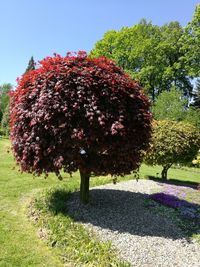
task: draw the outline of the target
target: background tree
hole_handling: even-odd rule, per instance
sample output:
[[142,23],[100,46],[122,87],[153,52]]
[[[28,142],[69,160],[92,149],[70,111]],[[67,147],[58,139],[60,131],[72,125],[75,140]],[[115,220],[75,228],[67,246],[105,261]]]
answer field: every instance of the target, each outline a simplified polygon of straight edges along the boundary
[[193,101],[191,105],[191,106],[195,108],[200,109],[200,79],[197,79],[196,83],[196,87],[193,94]]
[[195,108],[192,106],[188,106],[188,101],[181,91],[180,90],[175,88],[174,86],[170,91],[165,91],[160,94],[157,98],[152,107],[152,111],[154,119],[159,120],[165,120],[183,121],[188,122],[200,129],[200,110],[199,108]]
[[188,123],[183,122],[169,121],[165,120],[163,121],[154,121],[153,126],[153,134],[151,146],[149,150],[146,155],[145,162],[150,165],[162,165],[163,169],[161,175],[163,179],[167,179],[167,174],[168,170],[173,164],[178,163],[186,164],[194,159],[198,152],[200,145],[200,133],[195,126]]
[[193,101],[190,105],[189,109],[187,110],[185,120],[193,124],[200,129],[200,79],[197,79],[196,84],[195,91],[194,89],[193,96]]
[[29,61],[28,64],[28,65],[25,72],[27,72],[31,70],[35,70],[35,62],[33,56],[32,56]]
[[184,96],[186,96],[189,100],[191,96],[193,88],[187,67],[182,60],[183,55],[184,57],[184,53],[182,50],[182,38],[184,31],[182,27],[179,22],[175,21],[165,25],[160,28],[161,30],[162,36],[161,40],[159,44],[159,48],[160,48],[158,57],[162,58],[160,59],[158,58],[157,64],[163,64],[163,70],[161,82],[161,92],[165,90],[169,90],[173,86],[174,86],[183,92]]
[[154,101],[157,95],[164,91],[170,90],[173,85],[179,88],[188,97],[190,96],[192,89],[192,85],[189,78],[187,69],[182,60],[185,52],[181,50],[182,46],[181,40],[184,30],[178,22],[172,22],[161,27],[152,24],[143,19],[140,23],[129,28],[127,27],[123,28],[119,31],[110,31],[105,34],[102,40],[96,42],[94,49],[91,52],[91,56],[106,56],[112,59],[135,79],[137,79]]
[[200,109],[198,108],[196,109],[192,107],[189,107],[186,112],[185,115],[184,121],[186,121],[194,125],[198,128],[200,129]]
[[59,176],[60,170],[70,173],[79,170],[81,178],[81,199],[84,203],[88,202],[89,194],[89,180],[92,173],[96,175],[125,175],[138,168],[142,159],[143,151],[148,148],[151,131],[151,115],[149,111],[149,101],[137,83],[133,80],[111,61],[105,58],[88,58],[84,52],[80,52],[76,55],[68,55],[63,58],[57,54],[53,58],[48,57],[40,62],[41,66],[34,71],[25,73],[19,81],[17,89],[12,93],[11,110],[11,140],[15,157],[22,170],[37,174],[54,172]]
[[6,83],[0,86],[0,122],[1,122],[3,115],[6,109],[9,104],[9,93],[12,89],[12,85],[10,83]]
[[172,87],[170,91],[165,91],[160,94],[157,98],[152,108],[153,116],[156,120],[164,120],[164,119],[180,121],[184,119],[186,115],[187,111],[186,109],[188,102],[187,104],[187,99],[184,97],[182,92],[174,87]]
[[181,51],[184,53],[184,57],[183,55],[182,60],[186,65],[190,76],[196,77],[200,77],[200,26],[200,5],[199,3],[196,7],[193,17],[192,21],[188,23],[189,24],[185,27],[184,34],[181,39],[182,47]]
[[1,122],[1,126],[2,130],[4,133],[4,134],[8,136],[9,134],[9,110],[10,106],[8,102],[8,105],[7,105],[5,110],[4,111],[3,116]]

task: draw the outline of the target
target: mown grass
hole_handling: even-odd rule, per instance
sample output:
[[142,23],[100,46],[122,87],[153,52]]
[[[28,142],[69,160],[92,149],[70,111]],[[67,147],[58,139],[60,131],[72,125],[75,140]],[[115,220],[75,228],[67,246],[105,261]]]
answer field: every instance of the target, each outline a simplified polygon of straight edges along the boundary
[[[17,168],[13,169],[15,165],[11,153],[7,153],[10,144],[8,140],[0,139],[0,266],[6,267],[15,266],[62,266],[66,263],[70,266],[126,266],[126,264],[119,261],[116,256],[116,252],[112,249],[110,243],[101,243],[92,236],[81,226],[73,222],[71,218],[59,211],[59,209],[65,209],[66,193],[79,190],[79,174],[75,173],[72,177],[64,173],[64,179],[60,182],[52,173],[46,180],[42,177],[33,179],[32,175],[18,172]],[[199,182],[199,173],[192,173],[178,169],[171,169],[169,172],[169,177],[174,179],[188,181]],[[36,228],[27,216],[27,205],[32,199],[36,199],[31,208],[39,210],[37,226]],[[140,179],[148,175],[157,177],[161,171],[161,167],[150,167],[143,165],[140,170]],[[56,212],[52,212],[48,204],[49,200],[53,193],[60,187],[65,193],[58,196],[57,203]],[[91,186],[108,183],[112,181],[111,177],[91,177]],[[44,241],[37,237],[37,228],[46,229],[47,237]],[[130,179],[135,177],[131,175],[120,179]],[[38,197],[38,192],[44,191],[46,192]]]
[[[175,181],[183,183],[187,182],[192,183],[200,183],[200,169],[196,168],[183,168],[185,169],[179,168],[173,168],[173,167],[168,170],[168,181]],[[147,177],[148,176],[154,176],[155,178],[157,177],[158,179],[161,178],[161,174],[162,168],[161,166],[148,166],[143,164],[140,169],[140,177],[143,178]]]
[[[61,255],[61,251],[55,247],[47,246],[45,242],[38,237],[37,230],[27,217],[26,211],[26,207],[32,198],[36,195],[38,191],[50,189],[53,190],[61,186],[68,191],[77,191],[79,187],[79,174],[75,173],[72,178],[68,175],[63,175],[63,181],[59,181],[56,176],[52,174],[46,179],[43,177],[34,178],[29,174],[21,174],[15,166],[12,154],[8,152],[10,144],[9,140],[4,139],[0,139],[0,266],[4,267],[17,266],[63,266],[63,261],[69,261],[70,257],[66,260],[64,255]],[[71,255],[76,255],[76,253],[84,259],[86,256],[88,262],[88,266],[92,266],[90,257],[97,258],[97,250],[101,250],[102,257],[113,263],[109,266],[126,266],[124,265],[118,265],[116,255],[111,249],[110,244],[101,244],[87,233],[82,227],[75,226],[67,230],[67,225],[73,225],[72,221],[67,218],[62,218],[63,229],[66,229],[68,235],[67,240],[71,240],[71,244],[68,248],[68,252],[71,251]],[[60,227],[61,221],[60,217],[48,214],[45,214],[47,226],[55,230],[55,235]],[[91,180],[91,186],[108,183],[112,181],[111,177],[93,177]],[[70,263],[73,266],[79,266],[77,260]],[[83,239],[78,241],[74,238],[83,235]],[[81,243],[85,246],[85,250],[82,250]],[[90,256],[87,258],[88,252]]]
[[24,207],[30,195],[29,195],[32,190],[36,190],[42,188],[46,188],[58,182],[52,175],[49,180],[40,179],[34,180],[31,175],[25,174],[21,175],[17,170],[11,170],[14,166],[12,155],[7,153],[9,146],[9,140],[0,140],[0,266],[4,267],[17,266],[62,266],[57,255],[52,253],[51,249],[46,246],[42,241],[38,239],[35,229],[28,221],[24,211]]
[[[45,241],[49,246],[54,247],[59,251],[61,261],[68,266],[94,266],[107,267],[112,266],[127,267],[131,264],[120,261],[117,256],[117,252],[112,247],[110,242],[99,242],[91,231],[90,234],[81,224],[77,223],[67,214],[66,204],[70,192],[62,187],[58,188],[54,188],[43,193],[39,196],[31,203],[30,212],[37,226],[46,233]],[[54,203],[52,208],[52,202]]]

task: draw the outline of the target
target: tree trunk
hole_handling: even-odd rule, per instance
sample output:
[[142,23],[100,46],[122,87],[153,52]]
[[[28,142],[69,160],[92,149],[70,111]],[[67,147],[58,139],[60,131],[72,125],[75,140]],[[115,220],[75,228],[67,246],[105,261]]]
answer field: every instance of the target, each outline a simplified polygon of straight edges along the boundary
[[168,170],[172,165],[173,164],[168,164],[170,165],[163,166],[163,169],[161,173],[161,176],[163,180],[167,180],[167,174]]
[[168,169],[165,167],[163,167],[163,169],[161,173],[161,176],[163,180],[167,180],[167,173]]
[[155,90],[153,86],[152,88],[152,101],[154,104],[155,96]]
[[90,174],[81,170],[80,171],[81,182],[80,185],[80,199],[83,204],[87,204],[89,201],[89,184]]

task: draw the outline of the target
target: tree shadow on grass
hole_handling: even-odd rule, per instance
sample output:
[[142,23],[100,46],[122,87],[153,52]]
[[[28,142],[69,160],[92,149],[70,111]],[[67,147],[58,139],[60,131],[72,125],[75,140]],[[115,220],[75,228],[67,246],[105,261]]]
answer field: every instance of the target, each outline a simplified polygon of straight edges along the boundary
[[180,186],[190,187],[191,188],[196,189],[199,183],[190,181],[182,181],[177,179],[169,178],[168,180],[164,180],[160,178],[153,176],[148,176],[149,181],[150,180],[154,180],[153,181],[165,184],[168,184]]
[[[155,212],[155,207],[152,200],[147,206],[149,195],[137,192],[137,193],[126,191],[107,189],[92,189],[90,192],[91,201],[87,206],[79,202],[79,192],[71,193],[67,193],[64,191],[55,191],[52,195],[49,202],[49,209],[56,213],[62,213],[67,216],[69,216],[78,222],[91,224],[93,226],[99,227],[105,230],[108,229],[120,233],[127,233],[140,236],[153,236],[174,239],[172,240],[187,238],[186,234],[171,220],[170,216],[164,213],[160,214]],[[190,234],[194,234],[196,230],[195,230]]]

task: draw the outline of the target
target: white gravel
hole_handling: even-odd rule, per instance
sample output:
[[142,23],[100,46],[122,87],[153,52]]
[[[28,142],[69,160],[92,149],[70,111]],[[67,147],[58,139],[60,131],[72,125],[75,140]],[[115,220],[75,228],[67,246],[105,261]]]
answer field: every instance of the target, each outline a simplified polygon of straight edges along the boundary
[[172,221],[169,216],[163,216],[153,213],[151,209],[144,205],[145,198],[155,189],[160,186],[155,182],[147,180],[132,181],[122,182],[115,185],[109,184],[93,188],[90,192],[92,200],[90,204],[84,205],[80,204],[78,194],[74,194],[68,204],[68,211],[74,218],[92,231],[103,241],[110,240],[119,253],[120,259],[130,262],[132,266],[141,267],[200,267],[200,245],[194,242],[188,242],[179,228]]

